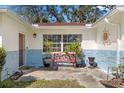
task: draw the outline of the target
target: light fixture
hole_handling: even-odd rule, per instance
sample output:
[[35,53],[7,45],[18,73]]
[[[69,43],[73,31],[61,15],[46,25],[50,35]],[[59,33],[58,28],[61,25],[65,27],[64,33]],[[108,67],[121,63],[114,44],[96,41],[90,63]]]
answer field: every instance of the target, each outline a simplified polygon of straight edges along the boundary
[[33,33],[33,38],[36,38],[37,36],[37,34],[35,33]]

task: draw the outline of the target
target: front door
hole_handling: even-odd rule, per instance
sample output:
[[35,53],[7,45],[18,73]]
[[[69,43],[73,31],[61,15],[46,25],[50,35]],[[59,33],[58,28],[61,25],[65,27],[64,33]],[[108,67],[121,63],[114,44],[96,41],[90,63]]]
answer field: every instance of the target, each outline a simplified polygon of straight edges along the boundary
[[19,66],[22,66],[24,63],[24,41],[25,37],[24,34],[19,33]]

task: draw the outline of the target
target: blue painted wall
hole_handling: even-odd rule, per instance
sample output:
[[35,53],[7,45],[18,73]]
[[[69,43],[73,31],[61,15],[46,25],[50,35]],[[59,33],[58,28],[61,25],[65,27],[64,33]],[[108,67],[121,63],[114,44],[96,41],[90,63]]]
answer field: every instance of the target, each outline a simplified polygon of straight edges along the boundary
[[124,64],[124,51],[120,51],[120,63],[123,64]]
[[2,80],[6,79],[10,76],[13,75],[17,70],[18,72],[19,62],[19,52],[17,51],[7,51],[6,62],[2,71],[2,75],[1,78]]
[[[116,66],[116,51],[106,50],[84,50],[85,59],[87,66],[88,64],[88,57],[95,57],[95,62],[97,62],[99,67],[105,71],[107,71],[108,67],[111,67]],[[26,57],[26,64],[27,66],[31,66],[38,67],[43,66],[43,62],[42,58],[43,58],[42,50],[38,49],[32,49],[28,50],[25,52],[26,54],[25,53]],[[121,55],[122,57],[124,54],[124,52],[122,52]]]
[[25,58],[26,62],[25,64],[28,66],[32,66],[37,67],[43,66],[43,63],[42,56],[43,58],[42,54],[42,50],[38,49],[29,49],[31,50],[26,50],[25,52],[26,60]]
[[95,57],[95,62],[99,63],[98,64],[98,68],[99,66],[102,70],[107,71],[108,67],[111,67],[116,66],[116,51],[104,50],[84,50],[85,60],[86,58],[86,62],[88,65],[88,57]]

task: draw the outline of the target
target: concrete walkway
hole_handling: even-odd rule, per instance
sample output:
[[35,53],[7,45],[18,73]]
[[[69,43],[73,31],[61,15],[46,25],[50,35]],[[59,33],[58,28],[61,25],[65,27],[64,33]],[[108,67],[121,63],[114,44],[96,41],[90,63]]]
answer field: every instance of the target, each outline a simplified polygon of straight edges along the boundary
[[76,79],[80,84],[81,85],[82,85],[88,88],[104,88],[104,86],[98,81],[100,80],[107,79],[107,75],[103,72],[101,71],[97,68],[93,69],[89,68],[81,68],[65,67],[59,67],[59,70],[57,71],[45,71],[41,69],[36,69],[24,70],[25,74],[17,80],[20,81],[26,81],[37,80],[41,80],[43,79],[48,80],[52,80],[56,79],[63,80],[70,79],[74,80]]

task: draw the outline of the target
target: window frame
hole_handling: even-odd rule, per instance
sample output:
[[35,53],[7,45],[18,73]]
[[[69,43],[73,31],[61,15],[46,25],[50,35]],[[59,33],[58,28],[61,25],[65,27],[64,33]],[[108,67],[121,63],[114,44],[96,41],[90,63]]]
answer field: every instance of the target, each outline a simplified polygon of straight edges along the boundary
[[[58,51],[55,51],[56,52],[64,52],[64,44],[70,44],[74,42],[64,42],[63,36],[66,35],[79,35],[80,37],[80,42],[79,40],[80,44],[80,46],[82,41],[83,35],[82,34],[43,34],[43,52],[45,53],[47,51],[44,51],[44,36],[47,35],[47,37],[50,35],[60,35],[61,41],[58,43],[54,42],[54,44],[60,44],[61,48],[60,49],[62,50]],[[51,51],[51,52],[55,52],[53,51]]]

